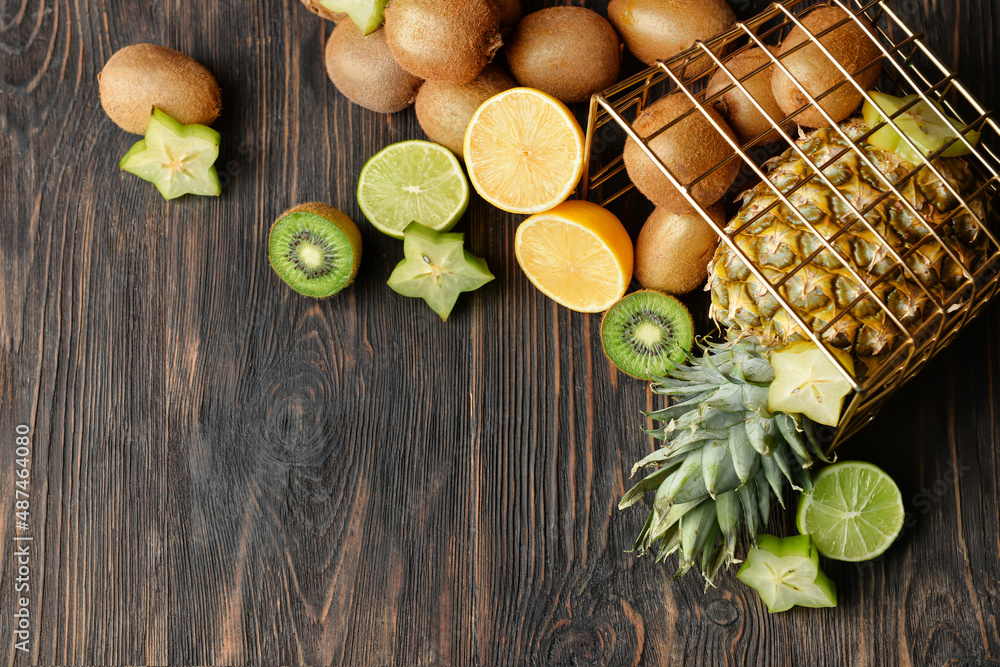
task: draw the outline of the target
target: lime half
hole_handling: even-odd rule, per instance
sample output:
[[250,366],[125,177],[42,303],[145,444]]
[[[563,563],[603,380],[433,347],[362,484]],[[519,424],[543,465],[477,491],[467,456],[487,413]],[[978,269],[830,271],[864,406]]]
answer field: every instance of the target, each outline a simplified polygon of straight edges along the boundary
[[372,157],[361,170],[358,187],[358,199],[361,210],[372,225],[385,234],[401,239],[409,222],[417,222],[435,231],[446,231],[452,228],[465,212],[469,201],[469,185],[461,166],[454,154],[441,145],[426,141],[412,140],[390,145]]
[[900,491],[889,475],[874,465],[862,462],[842,462],[824,468],[815,478],[812,492],[801,496],[795,521],[800,533],[810,535],[822,555],[832,559],[854,562],[869,560],[882,554],[899,535],[904,521],[904,507]]

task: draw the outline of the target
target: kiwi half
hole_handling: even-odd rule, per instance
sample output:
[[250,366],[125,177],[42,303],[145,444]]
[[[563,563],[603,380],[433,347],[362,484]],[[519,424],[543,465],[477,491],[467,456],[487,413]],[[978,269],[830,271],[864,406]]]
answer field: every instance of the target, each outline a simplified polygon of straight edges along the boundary
[[605,354],[619,369],[631,376],[645,380],[661,377],[668,371],[684,361],[693,344],[694,328],[689,312],[680,302],[666,294],[653,290],[640,290],[624,297],[606,312],[601,323],[601,339]]
[[[792,52],[793,48],[800,46],[811,38],[797,25],[782,42],[779,53],[779,59],[792,75],[814,98],[840,86],[818,101],[835,123],[844,120],[858,108],[863,98],[861,91],[871,88],[880,76],[881,62],[869,67],[853,77],[859,88],[849,83],[833,62],[813,43]],[[820,42],[847,72],[854,73],[878,59],[882,53],[849,14],[839,7],[819,7],[801,18],[800,22],[813,36],[845,20],[844,24],[819,38]],[[794,81],[776,67],[772,79],[773,95],[783,114],[787,115],[810,103]],[[823,127],[828,123],[816,107],[808,107],[794,117],[794,122],[809,128]],[[872,33],[873,27],[862,18],[861,22]]]
[[297,206],[283,213],[272,226],[268,246],[271,265],[280,278],[296,291],[308,297],[322,298],[334,295],[352,282],[359,268],[361,253],[361,237],[357,225],[342,212],[326,204],[314,202]]
[[393,0],[386,9],[384,26],[390,51],[397,62],[410,73],[423,79],[459,84],[472,81],[492,58],[502,44],[497,7],[491,0]]
[[112,55],[98,76],[101,104],[108,116],[125,131],[137,134],[145,134],[153,108],[158,108],[183,125],[211,125],[221,113],[221,91],[215,78],[203,65],[186,55],[165,47],[144,43],[124,47]]
[[507,41],[506,56],[511,72],[520,85],[539,89],[566,103],[576,103],[588,100],[591,95],[614,84],[618,77],[621,59],[621,43],[612,25],[595,11],[582,7],[560,6],[547,8],[528,14],[519,22]]

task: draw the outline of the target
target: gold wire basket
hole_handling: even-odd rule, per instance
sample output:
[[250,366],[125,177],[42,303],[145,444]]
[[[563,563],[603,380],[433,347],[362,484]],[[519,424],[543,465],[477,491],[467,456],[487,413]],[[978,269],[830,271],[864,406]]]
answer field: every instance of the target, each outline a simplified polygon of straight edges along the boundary
[[[1000,246],[993,232],[1000,217],[993,203],[1000,188],[1000,159],[992,149],[1000,135],[998,123],[883,1],[833,0],[823,3],[843,8],[850,16],[814,36],[802,26],[799,17],[818,6],[814,0],[791,0],[773,4],[759,15],[664,62],[659,63],[591,98],[587,132],[587,148],[580,197],[607,205],[635,187],[627,179],[621,150],[609,158],[604,154],[609,140],[624,133],[638,145],[778,302],[854,387],[854,392],[836,430],[826,434],[830,451],[871,421],[890,394],[918,372],[926,362],[951,341],[969,320],[979,313],[1000,286]],[[871,98],[852,77],[882,61],[879,91],[900,96],[917,94],[921,100],[940,103],[952,117],[980,133],[980,143],[971,147],[964,136],[956,139],[972,149],[965,158],[979,185],[973,192],[961,197],[927,158],[894,185],[884,178],[857,144],[886,123],[882,122],[855,142],[821,109],[821,113],[849,147],[822,164],[814,164],[793,142],[788,121],[800,111],[770,125],[784,141],[814,173],[783,193],[767,179],[754,157],[761,158],[763,135],[741,146],[726,135],[705,109],[729,88],[706,99],[705,84],[714,71],[721,68],[735,80],[724,61],[742,50],[758,46],[770,55],[770,63],[741,77],[735,85],[750,99],[743,83],[771,64],[794,79],[779,57],[766,48],[798,25],[808,37],[799,48],[814,44],[833,63],[837,62],[818,38],[853,20],[878,47],[879,57],[850,73],[837,63],[845,85],[853,85],[869,103]],[[812,331],[803,314],[782,295],[779,287],[827,247],[847,267],[833,245],[789,201],[788,194],[817,177],[858,217],[843,227],[861,223],[878,236],[896,262],[931,299],[927,316],[907,328],[872,289],[891,272],[873,281],[857,280],[862,289],[859,297],[839,310],[825,327]],[[735,233],[728,233],[689,194],[697,183],[733,159],[741,160],[777,197],[819,240],[818,249],[786,274],[778,284],[769,281],[761,268],[734,242]],[[665,131],[691,113],[702,113],[736,152],[685,188],[650,149],[648,143],[637,134],[629,120],[663,95],[680,90],[694,103],[694,107],[657,132]],[[843,365],[824,343],[823,332],[866,296],[871,298],[901,332],[893,351],[860,377]],[[857,209],[830,181],[822,170],[851,150],[882,179],[889,192],[866,208]],[[965,281],[939,298],[918,281],[905,261],[923,242],[937,241],[961,268]],[[863,216],[891,193],[931,232],[901,254]],[[929,169],[961,204],[944,221],[931,225],[900,193],[902,186],[922,169]],[[986,260],[975,271],[952,253],[937,232],[960,211],[969,213],[987,239]],[[835,89],[814,96],[798,85],[811,106]],[[753,99],[754,104],[766,119],[769,114]],[[892,117],[887,121],[904,137]],[[984,203],[975,209],[969,207],[973,200]],[[684,77],[685,72],[699,71],[697,75]]]

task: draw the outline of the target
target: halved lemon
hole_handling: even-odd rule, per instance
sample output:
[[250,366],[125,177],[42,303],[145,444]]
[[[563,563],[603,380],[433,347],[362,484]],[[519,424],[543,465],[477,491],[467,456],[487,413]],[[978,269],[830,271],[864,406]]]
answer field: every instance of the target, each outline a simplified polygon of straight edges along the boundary
[[574,200],[565,202],[546,212],[531,216],[518,227],[515,237],[515,252],[518,263],[531,282],[543,293],[565,307],[580,312],[603,312],[623,297],[631,279],[633,267],[633,248],[629,234],[616,216],[600,206],[587,201]]
[[471,184],[485,200],[504,211],[528,214],[546,211],[565,201],[575,189],[582,175],[585,135],[567,106],[550,95],[531,88],[518,87],[502,92],[484,102],[475,113],[465,134],[464,155]]

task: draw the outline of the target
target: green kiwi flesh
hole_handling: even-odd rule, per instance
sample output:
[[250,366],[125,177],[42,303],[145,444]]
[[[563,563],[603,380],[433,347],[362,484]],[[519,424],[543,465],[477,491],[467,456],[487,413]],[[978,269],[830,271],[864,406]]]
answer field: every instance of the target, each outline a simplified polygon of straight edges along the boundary
[[270,262],[277,275],[294,290],[305,296],[319,298],[332,296],[352,282],[359,268],[361,253],[361,236],[356,224],[341,211],[322,203],[307,203],[284,212],[271,227],[268,247]]
[[408,72],[423,79],[459,84],[472,81],[492,58],[502,44],[497,8],[491,0],[465,0],[459,3],[452,0],[393,0],[385,11],[385,27],[388,46],[395,60]]
[[605,314],[601,323],[601,337],[603,349],[607,357],[621,370],[627,374],[640,379],[649,380],[663,375],[684,361],[693,344],[694,328],[690,315],[685,307],[671,296],[654,290],[640,290],[625,297],[612,306]]
[[750,98],[737,88],[730,76],[722,69],[717,70],[710,78],[706,92],[708,99],[729,87],[713,104],[714,108],[725,118],[742,143],[748,142],[767,133],[758,143],[765,144],[780,139],[780,134],[772,128],[772,120],[777,123],[785,116],[774,99],[771,84],[774,66],[770,56],[761,48],[755,47],[739,53],[726,60],[724,64],[737,79],[742,79],[760,68],[765,68],[740,83],[764,110],[767,116],[761,114]]
[[[721,198],[736,179],[740,168],[740,159],[734,157],[710,174],[708,172],[736,152],[700,110],[694,108],[692,103],[684,93],[676,92],[667,95],[645,109],[634,121],[633,127],[640,137],[646,139],[689,111],[686,116],[648,141],[650,148],[679,181],[683,185],[688,186],[701,177],[691,188],[691,196],[702,206],[709,206]],[[675,212],[688,212],[691,207],[680,191],[675,187],[635,141],[629,138],[624,148],[624,160],[629,177],[639,190],[655,204]],[[734,143],[738,139],[719,114],[709,106],[702,108]]]
[[221,91],[215,78],[205,67],[185,54],[155,44],[135,44],[121,49],[113,54],[98,76],[101,104],[108,116],[125,131],[137,134],[144,134],[154,107],[158,108],[183,125],[209,125],[217,119],[221,111]]
[[[844,120],[855,111],[863,99],[861,91],[871,88],[879,78],[881,67],[880,62],[853,76],[860,89],[849,83],[836,66],[815,44],[809,44],[794,52],[790,51],[810,39],[800,27],[796,26],[782,42],[778,57],[792,75],[814,98],[838,86],[833,92],[818,101],[835,123]],[[800,19],[803,25],[813,36],[846,19],[844,24],[818,39],[846,71],[853,73],[877,60],[882,55],[877,45],[871,41],[849,14],[839,7],[819,7]],[[809,104],[807,97],[790,78],[775,67],[772,78],[772,89],[774,97],[784,117],[798,109]],[[829,124],[815,106],[804,109],[792,119],[798,124],[810,128],[822,127]],[[869,31],[873,30],[868,21],[860,19]]]
[[341,21],[330,35],[325,52],[325,62],[328,75],[339,91],[356,104],[379,113],[395,113],[412,105],[422,82],[419,78],[405,71],[393,58],[388,48],[385,30],[380,29],[366,36],[352,21]]
[[511,73],[520,85],[539,89],[566,103],[576,103],[588,100],[593,93],[606,89],[617,81],[621,60],[621,44],[612,25],[598,13],[582,7],[560,6],[543,9],[526,15],[517,25],[507,40],[506,56]]
[[417,95],[415,105],[416,116],[422,128],[430,140],[445,146],[459,157],[463,158],[464,140],[469,122],[482,103],[497,94],[516,86],[515,81],[499,68],[488,64],[473,81],[465,84],[451,84],[427,80],[421,87]]
[[[735,24],[736,16],[725,0],[611,0],[608,5],[608,18],[621,36],[630,52],[646,65],[653,65],[659,60],[668,60],[693,45],[696,40],[705,40],[727,30]],[[712,63],[708,56],[703,56],[687,68],[686,76],[694,76],[706,70]]]

